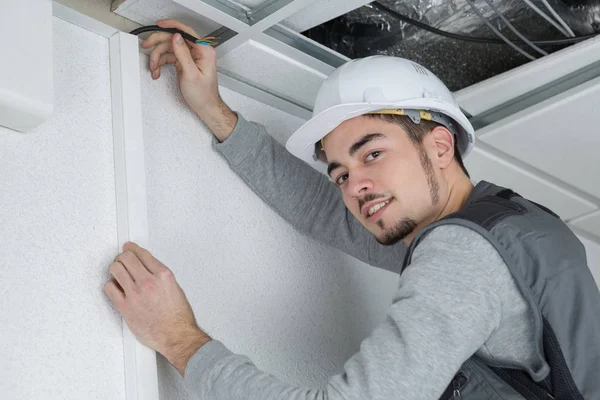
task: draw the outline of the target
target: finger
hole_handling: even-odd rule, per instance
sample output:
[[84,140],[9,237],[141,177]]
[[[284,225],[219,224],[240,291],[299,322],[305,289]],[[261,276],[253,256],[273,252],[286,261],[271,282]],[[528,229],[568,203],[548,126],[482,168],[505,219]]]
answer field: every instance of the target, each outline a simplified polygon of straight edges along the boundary
[[119,308],[125,303],[125,296],[123,292],[119,287],[117,282],[112,279],[104,285],[104,291],[107,295],[113,304]]
[[175,64],[177,60],[176,56],[173,53],[169,52],[170,53],[166,53],[161,56],[159,62],[159,66],[162,66],[166,64]]
[[150,57],[150,66],[151,72],[159,68],[159,60],[163,54],[168,53],[172,45],[170,40],[167,42],[163,42],[158,44],[152,51]]
[[145,267],[142,263],[132,251],[128,250],[118,255],[114,260],[123,264],[136,283],[138,283],[150,276],[150,273]]
[[153,71],[152,72],[152,78],[155,80],[159,78],[161,74],[161,67],[166,64],[174,64],[178,61],[177,60],[176,56],[172,53],[166,53],[161,56],[161,57],[158,63],[159,64],[158,68]]
[[123,251],[132,251],[150,273],[155,273],[159,272],[166,267],[158,260],[147,250],[139,246],[135,243],[131,242],[127,242],[123,247]]
[[166,42],[170,43],[171,41],[172,34],[168,32],[156,32],[152,34],[142,43],[142,48],[149,48],[154,46],[160,43]]
[[135,288],[135,285],[133,279],[129,273],[123,265],[119,262],[115,262],[110,265],[109,269],[114,278],[123,289],[125,294],[126,295],[133,292]]
[[180,34],[175,34],[173,37],[173,47],[174,53],[182,68],[184,73],[191,74],[197,72],[198,68],[194,62],[191,55],[190,50],[183,40]]
[[160,27],[167,28],[175,28],[185,32],[197,38],[200,36],[192,29],[192,28],[187,25],[186,25],[175,19],[167,19],[163,20],[158,20],[156,24]]

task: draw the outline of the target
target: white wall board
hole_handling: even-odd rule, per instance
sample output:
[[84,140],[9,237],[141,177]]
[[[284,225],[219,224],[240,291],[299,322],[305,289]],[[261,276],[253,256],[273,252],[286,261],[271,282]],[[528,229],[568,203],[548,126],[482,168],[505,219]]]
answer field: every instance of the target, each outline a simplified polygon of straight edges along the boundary
[[6,400],[125,399],[124,384],[123,345],[120,318],[110,305],[102,290],[108,278],[108,266],[117,253],[117,238],[112,133],[111,99],[108,40],[57,18],[53,22],[55,74],[55,115],[28,134],[5,133],[0,139],[0,281],[0,396]]
[[[185,105],[179,93],[173,69],[165,70],[159,81],[151,81],[146,58],[142,55],[142,92],[146,154],[150,245],[154,254],[171,268],[188,296],[201,326],[236,352],[248,355],[260,367],[292,383],[315,387],[323,385],[329,376],[341,372],[342,365],[358,348],[360,342],[383,317],[397,285],[397,275],[368,266],[298,234],[255,195],[229,168],[227,164],[212,148],[212,136]],[[221,89],[224,100],[248,118],[264,123],[281,143],[301,124],[302,120],[225,89]],[[183,391],[180,375],[161,358],[159,362],[159,380],[162,399],[192,399]]]
[[36,127],[51,116],[53,108],[53,93],[52,18],[52,0],[2,0],[0,7],[0,36],[6,38],[2,48],[2,61],[0,65],[0,126],[6,127],[22,132],[26,132]]

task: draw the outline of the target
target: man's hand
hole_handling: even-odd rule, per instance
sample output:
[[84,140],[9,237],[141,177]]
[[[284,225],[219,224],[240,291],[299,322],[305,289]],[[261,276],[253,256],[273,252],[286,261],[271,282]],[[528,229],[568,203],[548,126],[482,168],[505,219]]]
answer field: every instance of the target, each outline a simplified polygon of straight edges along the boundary
[[[156,32],[143,42],[142,48],[153,48],[150,58],[150,67],[153,79],[159,79],[161,67],[166,64],[174,64],[177,72],[180,89],[185,100],[190,107],[207,126],[220,141],[224,141],[232,132],[237,122],[237,116],[221,99],[218,89],[216,58],[216,53],[213,47],[194,43],[184,40],[180,34],[173,34],[166,32]],[[176,20],[170,19],[157,21],[158,26],[166,28],[176,28],[199,38],[198,34],[189,27]]]
[[123,253],[118,255],[110,266],[110,272],[114,278],[104,286],[104,290],[113,303],[121,313],[132,333],[144,344],[162,354],[183,375],[188,361],[197,350],[212,339],[197,326],[192,309],[183,291],[176,281],[171,270],[155,258],[146,250],[130,242],[123,245]]

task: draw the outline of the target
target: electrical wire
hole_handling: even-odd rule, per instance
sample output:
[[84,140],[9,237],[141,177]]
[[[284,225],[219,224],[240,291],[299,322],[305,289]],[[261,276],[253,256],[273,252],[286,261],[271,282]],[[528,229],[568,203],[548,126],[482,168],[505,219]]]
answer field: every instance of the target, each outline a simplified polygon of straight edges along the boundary
[[473,10],[478,16],[488,27],[491,30],[507,44],[514,48],[517,51],[532,61],[536,59],[536,58],[515,44],[490,23],[481,12],[474,4],[471,0],[466,0]]
[[510,30],[532,48],[544,56],[548,55],[548,53],[537,46],[530,41],[515,28],[497,8],[493,3],[493,0],[484,0],[490,7],[494,12],[497,15],[501,18]]
[[565,36],[570,37],[569,33],[560,25],[553,19],[550,17],[540,9],[530,0],[523,0],[528,6],[547,21],[551,24]]
[[217,44],[213,41],[214,37],[197,38],[192,35],[185,32],[176,28],[163,28],[156,25],[150,25],[148,26],[143,26],[134,30],[129,33],[133,35],[137,35],[148,32],[153,32],[158,31],[172,33],[172,34],[179,33],[183,38],[196,44],[211,45]]
[[577,37],[571,29],[552,7],[550,5],[547,0],[541,0],[544,4],[546,7],[554,17],[565,29],[571,37]]
[[[477,43],[496,44],[506,44],[503,40],[494,38],[481,38],[457,34],[441,30],[421,22],[408,17],[373,0],[368,6],[387,13],[400,20],[435,34],[457,40]],[[592,38],[598,35],[597,33],[576,37],[561,39],[534,41],[531,42],[537,45],[560,45],[576,43]],[[513,42],[519,44],[524,44],[524,42],[518,41]]]

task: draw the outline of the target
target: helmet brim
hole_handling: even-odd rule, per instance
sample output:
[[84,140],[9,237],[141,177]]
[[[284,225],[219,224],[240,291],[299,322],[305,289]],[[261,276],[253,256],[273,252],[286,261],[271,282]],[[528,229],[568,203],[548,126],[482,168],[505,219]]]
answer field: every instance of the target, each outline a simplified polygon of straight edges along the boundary
[[330,107],[312,118],[300,127],[288,140],[286,144],[287,150],[295,156],[306,162],[319,170],[323,170],[319,166],[320,162],[314,158],[314,145],[345,121],[373,111],[392,108],[397,109],[414,109],[436,111],[444,114],[453,119],[459,126],[459,131],[457,139],[457,144],[463,158],[470,152],[475,143],[474,129],[464,114],[458,108],[432,98],[422,98],[393,103],[378,103],[370,102],[342,104]]

